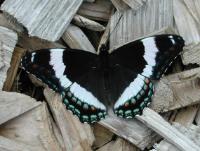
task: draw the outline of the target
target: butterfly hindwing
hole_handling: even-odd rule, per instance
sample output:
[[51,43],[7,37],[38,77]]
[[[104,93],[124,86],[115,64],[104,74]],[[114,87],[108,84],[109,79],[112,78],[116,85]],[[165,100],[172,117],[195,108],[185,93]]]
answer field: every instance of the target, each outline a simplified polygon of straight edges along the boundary
[[[92,92],[95,92],[86,90],[87,86],[85,81],[86,81],[92,78],[94,79],[97,78],[98,83],[96,83],[97,87],[101,90],[102,83],[102,76],[94,77],[94,71],[93,67],[96,67],[96,55],[91,53],[80,50],[62,49],[46,49],[38,51],[29,52],[23,57],[21,62],[24,69],[28,72],[34,75],[39,79],[46,84],[52,89],[57,92],[61,94],[63,99],[63,103],[65,104],[67,109],[71,110],[74,114],[78,116],[82,122],[86,122],[91,123],[95,122],[105,117],[106,111],[105,107]],[[96,92],[99,90],[97,88],[95,91]]]

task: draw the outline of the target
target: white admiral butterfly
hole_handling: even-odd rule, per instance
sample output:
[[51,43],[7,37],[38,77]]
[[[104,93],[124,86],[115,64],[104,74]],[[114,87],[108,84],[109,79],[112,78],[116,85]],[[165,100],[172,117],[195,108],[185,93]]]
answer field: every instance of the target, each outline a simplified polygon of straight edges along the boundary
[[22,67],[28,72],[34,75],[41,80],[51,88],[62,95],[63,101],[67,109],[72,111],[76,115],[78,116],[81,122],[93,123],[104,118],[106,114],[106,105],[113,105],[114,112],[120,117],[129,118],[133,118],[136,114],[141,114],[143,109],[150,103],[154,90],[152,80],[158,80],[167,69],[171,63],[179,54],[182,50],[184,45],[184,41],[180,36],[174,35],[159,35],[145,38],[131,42],[115,50],[110,54],[108,50],[102,49],[98,55],[86,51],[69,49],[45,49],[27,53],[22,59]]

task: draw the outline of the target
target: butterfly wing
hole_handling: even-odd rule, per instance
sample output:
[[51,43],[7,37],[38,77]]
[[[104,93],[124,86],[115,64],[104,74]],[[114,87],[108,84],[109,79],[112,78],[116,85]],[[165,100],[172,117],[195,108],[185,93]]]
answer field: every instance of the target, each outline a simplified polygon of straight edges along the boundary
[[[158,80],[167,69],[169,66],[182,50],[184,43],[183,39],[179,36],[175,35],[157,35],[159,36],[150,37],[138,40],[127,44],[117,49],[111,53],[110,58],[113,67],[117,66],[121,66],[121,68],[125,68],[132,72],[136,74],[132,81],[128,80],[129,84],[120,95],[115,104],[114,109],[117,114],[124,117],[133,117],[135,114],[135,112],[141,113],[144,107],[149,103],[151,99],[150,99],[153,93],[153,85],[151,80]],[[133,101],[135,103],[130,103]]]
[[[97,69],[98,63],[97,56],[94,54],[80,50],[64,49],[45,49],[40,51],[29,52],[23,57],[21,63],[23,68],[28,72],[34,75],[39,79],[46,84],[52,89],[57,92],[58,92],[62,95],[63,101],[67,108],[67,109],[71,110],[74,114],[78,116],[82,122],[94,122],[102,119],[105,115],[106,108],[98,99],[103,97],[99,95],[97,99],[93,92],[97,92],[97,94],[104,94],[97,91],[103,89],[103,83],[103,77],[100,75],[95,77],[94,75],[98,73]],[[93,79],[96,78],[96,87],[99,87],[99,89],[95,89],[95,91],[90,91],[87,89],[87,85],[93,85],[89,82],[93,82],[91,80],[86,83],[85,80],[88,79]]]

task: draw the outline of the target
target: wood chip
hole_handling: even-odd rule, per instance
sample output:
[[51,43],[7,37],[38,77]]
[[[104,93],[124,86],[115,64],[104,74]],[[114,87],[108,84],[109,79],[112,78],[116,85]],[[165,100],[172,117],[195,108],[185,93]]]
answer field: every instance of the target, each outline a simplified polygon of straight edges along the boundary
[[125,2],[124,4],[123,0],[111,0],[111,1],[115,7],[118,11],[123,11],[129,9],[129,7]]
[[199,78],[200,68],[195,68],[197,69],[194,69],[178,73],[163,77],[157,84],[155,90],[155,94],[153,98],[153,100],[151,104],[151,108],[158,112],[165,112],[167,111],[176,109],[190,105],[199,103],[200,101],[199,84],[198,86],[199,80]]
[[78,15],[79,14],[93,20],[106,21],[108,21],[110,17],[111,14],[112,4],[110,1],[106,0],[97,0],[93,3],[89,3],[85,2],[83,3],[78,11]]
[[[173,4],[174,16],[177,28],[181,36],[183,36],[183,38],[185,41],[187,45],[193,43],[198,44],[196,43],[200,42],[200,30],[199,25],[194,18],[188,9],[183,0],[176,0],[172,2],[174,3]],[[190,3],[194,3],[193,1]]]
[[[200,127],[198,126],[192,125],[188,128],[185,127],[180,124],[176,123],[173,124],[173,125],[177,130],[181,132],[188,137],[193,141],[199,146],[200,146],[200,132],[199,134],[200,130]],[[166,140],[164,140],[159,143],[160,144],[155,145],[156,150],[167,151],[182,151],[182,150],[171,144]],[[192,146],[190,150],[193,150]],[[196,151],[198,151],[197,149]]]
[[96,53],[95,49],[90,42],[87,37],[82,31],[79,27],[72,25],[70,25],[65,32],[62,37],[65,42],[71,47],[69,48],[75,49],[79,49],[87,51],[94,53]]
[[1,105],[0,112],[1,117],[0,120],[0,124],[2,124],[24,113],[40,105],[41,104],[28,96],[21,94],[13,92],[10,92],[0,91],[0,101]]
[[137,120],[135,119],[126,119],[120,118],[115,115],[114,115],[113,111],[109,111],[109,116],[106,117],[106,119],[99,122],[100,124],[114,133],[119,136],[127,140],[132,143],[139,148],[143,150],[145,148],[151,144],[152,144],[161,137],[158,136],[151,130],[143,124]]
[[173,27],[174,23],[173,18],[173,11],[172,0],[164,1],[166,0],[149,0],[144,7],[135,12],[134,10],[127,10],[122,13],[118,12],[118,11],[111,17],[110,32],[110,49],[112,49],[141,37],[145,36],[149,34],[159,30],[163,28]]
[[47,87],[44,91],[44,94],[50,107],[50,108],[62,135],[64,142],[66,150],[74,150],[87,151],[91,151],[91,145],[93,144],[94,138],[92,131],[89,125],[80,123],[79,119],[75,116],[69,111],[67,110],[62,102],[61,97],[59,94],[55,93],[49,89]]
[[190,127],[188,126],[192,125],[196,115],[199,108],[199,105],[195,105],[193,106],[192,106],[185,108],[180,109],[178,113],[176,115],[174,122],[177,122],[186,127]]
[[105,27],[99,23],[92,20],[88,19],[87,18],[80,15],[75,15],[73,19],[73,23],[81,27],[82,27],[95,31],[104,31],[105,29]]
[[192,64],[196,64],[200,65],[200,57],[199,59],[200,53],[200,43],[196,44],[192,44],[185,47],[184,48],[183,54],[182,56],[182,60],[184,65]]
[[131,144],[120,138],[119,138],[115,141],[113,141],[105,145],[101,148],[96,151],[112,151],[110,150],[117,151],[138,151],[140,150]]
[[1,10],[2,10],[12,15],[21,23],[27,28],[28,32],[31,36],[35,36],[51,41],[55,41],[59,39],[62,35],[71,21],[75,13],[76,13],[82,2],[82,0],[70,0],[60,1],[59,3],[56,1],[49,1],[31,0],[24,2],[26,1],[20,0],[5,0],[3,4],[1,6]]
[[[7,122],[0,127],[0,135],[5,137],[9,139],[15,140],[19,142],[22,142],[26,144],[40,148],[39,150],[57,151],[61,151],[62,150],[53,133],[50,119],[50,115],[47,110],[47,107],[45,103],[40,104],[40,105],[16,118]],[[19,105],[18,108],[19,110]]]
[[136,11],[137,10],[145,4],[146,4],[147,0],[123,0],[126,4],[130,6],[132,9]]
[[7,75],[8,68],[10,67],[10,63],[12,56],[13,51],[17,41],[17,34],[11,30],[8,29],[4,27],[0,26],[0,91],[3,87],[3,85],[6,79]]
[[200,147],[198,146],[191,140],[176,129],[174,128],[158,114],[152,110],[148,108],[145,108],[143,111],[143,112],[142,116],[136,116],[136,118],[144,123],[150,127],[156,132],[160,135],[164,137],[167,141],[173,144],[182,151],[189,151],[187,150],[194,151],[199,151],[200,149]]

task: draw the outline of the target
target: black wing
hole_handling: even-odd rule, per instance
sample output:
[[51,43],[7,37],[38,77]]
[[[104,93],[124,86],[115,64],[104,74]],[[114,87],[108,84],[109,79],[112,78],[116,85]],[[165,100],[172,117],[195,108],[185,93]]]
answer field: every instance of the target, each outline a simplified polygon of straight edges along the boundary
[[[116,104],[115,102],[114,109],[116,114],[127,118],[134,117],[134,115],[142,113],[143,108],[148,105],[151,100],[153,93],[153,84],[151,81],[152,79],[156,80],[159,79],[173,61],[179,54],[182,50],[184,43],[183,39],[179,36],[175,35],[160,35],[146,38],[131,42],[113,51],[110,55],[110,60],[112,68],[119,68],[117,72],[122,72],[126,75],[123,76],[127,84],[124,83],[123,85],[127,85],[123,91],[120,90],[120,96],[116,100]],[[119,78],[114,73],[112,77]],[[132,79],[126,76],[132,74]],[[116,91],[119,89],[115,86]],[[127,71],[126,73],[124,72],[125,68]],[[112,92],[114,95],[115,97],[115,92]]]
[[[74,114],[78,116],[82,122],[94,122],[104,118],[106,109],[104,105],[98,99],[102,99],[105,93],[99,92],[104,89],[103,86],[103,77],[101,73],[97,68],[98,62],[97,55],[87,52],[81,50],[61,49],[45,49],[43,50],[35,51],[27,54],[23,57],[21,62],[24,69],[28,72],[34,75],[41,80],[46,84],[52,89],[57,92],[58,92],[62,95],[64,104],[66,105],[67,109],[71,110]],[[97,82],[93,86],[93,90],[90,83],[95,81]]]

